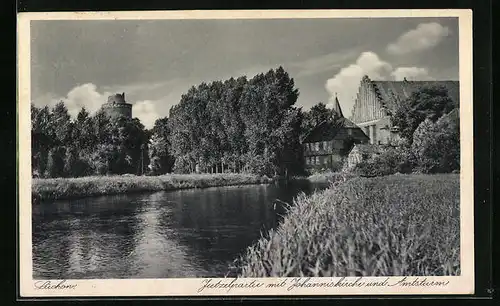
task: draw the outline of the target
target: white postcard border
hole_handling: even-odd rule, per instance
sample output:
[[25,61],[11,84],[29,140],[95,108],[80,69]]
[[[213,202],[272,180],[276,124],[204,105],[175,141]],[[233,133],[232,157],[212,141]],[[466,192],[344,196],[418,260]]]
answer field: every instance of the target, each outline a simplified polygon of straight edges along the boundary
[[[21,297],[64,297],[79,296],[84,297],[107,296],[157,296],[284,295],[353,295],[448,294],[474,294],[474,243],[473,140],[472,49],[472,10],[464,10],[446,9],[448,10],[277,10],[255,11],[155,11],[101,12],[62,12],[22,13],[18,14],[18,123],[19,215],[20,293]],[[461,276],[445,277],[426,277],[427,282],[447,282],[446,286],[402,286],[394,285],[404,277],[366,277],[361,280],[365,282],[388,280],[389,286],[369,287],[340,287],[336,286],[324,287],[296,287],[289,289],[296,280],[292,278],[224,279],[210,279],[214,283],[220,281],[227,283],[263,283],[262,287],[254,288],[210,289],[206,288],[200,291],[207,279],[139,279],[51,280],[51,284],[60,284],[59,289],[36,289],[37,280],[33,280],[32,273],[31,179],[30,94],[30,21],[35,20],[128,20],[151,19],[213,19],[320,18],[364,18],[418,17],[459,17],[460,124],[461,158],[460,190],[461,246]],[[303,278],[298,282],[317,283],[324,282],[337,283],[341,278]],[[284,280],[286,284],[281,287],[265,287],[269,284],[278,284]],[[357,277],[348,277],[343,282],[355,282]],[[418,277],[408,277],[408,282]]]

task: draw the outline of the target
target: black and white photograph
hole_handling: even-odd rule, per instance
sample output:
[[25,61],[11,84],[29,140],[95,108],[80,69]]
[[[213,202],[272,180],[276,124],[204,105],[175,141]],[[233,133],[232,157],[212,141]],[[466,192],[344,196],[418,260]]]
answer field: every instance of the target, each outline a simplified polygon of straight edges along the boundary
[[[101,15],[33,15],[24,22],[25,40],[20,49],[21,98],[24,133],[22,155],[25,194],[21,203],[22,273],[27,279],[26,292],[37,295],[87,291],[88,295],[134,294],[135,290],[157,294],[229,294],[249,290],[248,294],[272,294],[359,292],[382,290],[387,293],[431,291],[453,293],[473,290],[472,163],[472,59],[466,46],[472,44],[467,14],[458,10],[445,14],[419,12],[384,16],[366,12],[343,17],[341,12],[318,18],[297,13],[273,18],[270,14],[220,18],[221,13],[171,18]],[[100,281],[128,282],[121,288],[101,285]],[[165,279],[179,287],[159,285]]]

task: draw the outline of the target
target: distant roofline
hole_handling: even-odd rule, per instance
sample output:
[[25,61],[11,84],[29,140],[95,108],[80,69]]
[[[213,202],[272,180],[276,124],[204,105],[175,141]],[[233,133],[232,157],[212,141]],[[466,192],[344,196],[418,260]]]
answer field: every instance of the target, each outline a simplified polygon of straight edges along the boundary
[[118,102],[109,101],[111,102],[106,102],[102,104],[102,107],[113,107],[128,106],[132,106],[132,104],[130,103],[125,102],[121,103],[116,103]]
[[409,83],[422,82],[426,82],[430,83],[435,82],[461,82],[458,80],[405,80],[397,80],[399,81],[393,80],[370,80],[373,82],[405,82]]
[[[312,143],[310,142],[306,142],[307,138],[317,129],[322,125],[330,123],[328,120],[324,120],[318,124],[307,132],[307,133],[300,141],[301,144],[308,143]],[[343,124],[336,127],[338,129],[342,128],[349,129],[359,129],[362,131],[361,127],[360,127],[355,123],[351,120],[347,118],[343,117],[342,117],[338,119],[340,120],[347,121],[353,124],[355,126],[353,127],[347,127]],[[338,134],[336,133],[332,136],[334,137]],[[368,135],[367,138],[369,139]]]
[[373,79],[371,78],[367,75],[363,75],[363,76],[360,81],[364,81],[368,80],[374,82],[458,82],[461,80],[442,79],[444,80],[403,80],[383,80]]

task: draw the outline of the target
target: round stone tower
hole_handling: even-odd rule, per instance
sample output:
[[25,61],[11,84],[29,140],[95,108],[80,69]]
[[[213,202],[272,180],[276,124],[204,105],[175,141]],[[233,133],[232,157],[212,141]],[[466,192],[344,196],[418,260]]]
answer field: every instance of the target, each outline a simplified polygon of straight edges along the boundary
[[114,119],[122,116],[129,118],[132,118],[132,104],[126,103],[125,98],[125,93],[120,94],[118,93],[108,97],[107,103],[103,104],[102,108],[107,115]]

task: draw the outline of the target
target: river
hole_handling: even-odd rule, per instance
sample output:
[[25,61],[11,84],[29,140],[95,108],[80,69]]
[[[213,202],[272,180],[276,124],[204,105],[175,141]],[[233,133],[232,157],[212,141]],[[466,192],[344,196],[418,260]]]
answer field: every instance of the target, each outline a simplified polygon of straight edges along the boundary
[[33,278],[38,279],[98,279],[143,278],[207,277],[224,277],[232,261],[269,229],[275,228],[286,212],[281,201],[291,203],[293,198],[301,192],[309,193],[325,185],[295,184],[285,186],[271,185],[254,185],[182,190],[141,194],[127,194],[42,203],[33,207]]

